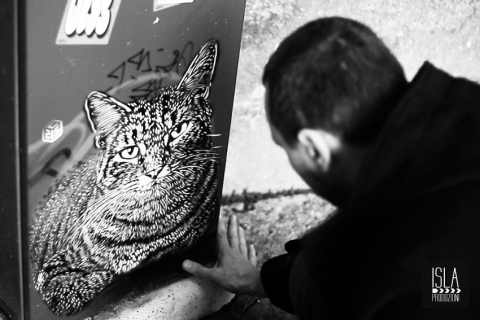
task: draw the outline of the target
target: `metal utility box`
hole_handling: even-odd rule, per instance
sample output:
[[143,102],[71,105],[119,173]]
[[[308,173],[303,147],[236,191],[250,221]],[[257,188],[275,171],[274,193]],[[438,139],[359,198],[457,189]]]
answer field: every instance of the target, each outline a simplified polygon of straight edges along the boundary
[[[245,0],[31,0],[25,1],[3,0],[0,6],[0,90],[3,102],[0,124],[2,154],[0,164],[0,217],[0,318],[23,319],[54,319],[58,318],[81,319],[102,309],[102,300],[87,303],[85,308],[71,316],[58,316],[49,309],[34,286],[31,247],[34,225],[39,205],[60,188],[64,177],[90,159],[102,146],[98,141],[102,129],[111,134],[114,130],[98,128],[114,120],[109,116],[92,121],[87,108],[99,108],[98,114],[105,109],[105,103],[91,100],[99,96],[122,107],[118,117],[124,119],[126,110],[131,111],[134,101],[153,101],[168,85],[185,95],[179,101],[164,102],[178,97],[174,94],[162,98],[163,108],[180,108],[182,103],[204,105],[202,98],[211,106],[211,130],[206,133],[211,144],[207,143],[218,157],[218,184],[214,197],[220,199],[230,124],[241,37]],[[207,130],[201,117],[196,113],[194,119],[175,124],[176,117],[163,115],[161,127],[171,131],[157,145],[171,148],[186,142],[178,142],[179,135],[198,135],[201,129],[192,129],[192,122]],[[159,149],[163,156],[147,155],[149,142],[146,137],[146,143],[134,148],[126,142],[121,161],[102,173],[106,176],[130,162],[143,163],[152,158],[166,167],[165,155],[175,151]],[[47,231],[52,224],[45,222],[41,233],[47,238],[59,233],[61,242],[76,231],[61,231],[63,221]],[[211,258],[211,238],[210,234],[195,243],[195,252],[202,260],[202,251]],[[120,295],[129,295],[129,282],[145,279],[141,274],[137,280],[119,278],[114,291]],[[179,262],[169,257],[159,269],[178,276]],[[205,73],[203,63],[215,66],[210,76],[189,77],[187,70]],[[165,176],[179,166],[172,162],[166,170],[158,169],[154,179]],[[184,88],[203,86],[198,98]],[[91,202],[85,202],[78,210],[84,215]],[[83,244],[84,251],[93,246],[90,239]],[[197,195],[174,202],[179,206]],[[72,217],[68,214],[54,218],[66,221]],[[54,266],[44,265],[47,276]],[[46,242],[44,251],[48,251],[53,244]],[[218,218],[219,201],[213,210]],[[83,172],[70,179],[82,179]],[[185,188],[193,182],[189,180],[182,183]],[[137,125],[142,126],[147,122],[142,119]],[[44,220],[55,219],[46,214]],[[117,159],[113,155],[105,162]],[[197,70],[190,69],[196,62]],[[176,197],[172,191],[168,198]]]

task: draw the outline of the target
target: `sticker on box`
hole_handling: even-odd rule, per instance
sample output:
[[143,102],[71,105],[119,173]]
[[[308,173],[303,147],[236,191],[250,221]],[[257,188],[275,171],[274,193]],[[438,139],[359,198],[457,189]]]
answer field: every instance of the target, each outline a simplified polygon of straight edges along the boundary
[[193,3],[195,1],[193,0],[154,0],[153,7],[154,12],[158,11],[174,6],[181,4]]
[[43,128],[42,137],[43,142],[52,143],[59,139],[63,134],[63,122],[60,120],[52,120]]
[[56,45],[104,45],[108,44],[111,33],[112,33],[113,25],[117,15],[121,0],[68,0],[59,30],[57,36]]

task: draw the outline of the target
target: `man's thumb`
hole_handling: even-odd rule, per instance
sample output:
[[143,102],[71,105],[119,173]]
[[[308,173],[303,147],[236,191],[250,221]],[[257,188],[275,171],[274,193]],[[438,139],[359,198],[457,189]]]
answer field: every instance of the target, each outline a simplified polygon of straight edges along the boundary
[[196,276],[205,277],[209,278],[209,269],[204,267],[198,263],[195,262],[190,260],[185,260],[182,264],[183,269],[189,273],[190,273]]

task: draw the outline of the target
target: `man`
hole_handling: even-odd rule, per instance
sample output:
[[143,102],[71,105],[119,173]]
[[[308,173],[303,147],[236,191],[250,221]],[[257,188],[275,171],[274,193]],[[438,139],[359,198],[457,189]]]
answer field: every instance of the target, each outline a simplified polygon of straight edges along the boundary
[[[254,246],[247,247],[242,228],[238,227],[235,217],[230,218],[227,231],[223,221],[219,225],[219,259],[214,268],[206,268],[191,261],[184,261],[184,269],[193,274],[211,279],[232,292],[268,297],[276,306],[298,315],[302,319],[480,319],[480,231],[480,86],[464,79],[454,78],[428,63],[424,64],[412,82],[408,83],[400,64],[383,43],[368,27],[349,19],[335,17],[316,20],[300,28],[282,42],[265,67],[263,81],[266,88],[266,112],[274,141],[285,150],[293,167],[315,192],[339,207],[337,213],[301,239],[286,244],[287,254],[269,260],[257,272]],[[470,304],[463,306],[452,302],[431,307],[433,288],[451,288],[462,289],[460,299]],[[446,262],[455,267],[455,278],[443,276],[443,284],[438,281]]]

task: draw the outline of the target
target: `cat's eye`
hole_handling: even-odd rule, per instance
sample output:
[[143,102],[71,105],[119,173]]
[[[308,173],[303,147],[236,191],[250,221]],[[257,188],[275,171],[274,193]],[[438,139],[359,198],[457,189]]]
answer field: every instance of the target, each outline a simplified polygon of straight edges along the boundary
[[120,154],[121,158],[126,159],[131,159],[135,158],[140,154],[140,150],[139,147],[135,146],[131,146],[126,148],[121,151],[120,150]]
[[192,122],[184,122],[174,127],[174,128],[170,134],[173,140],[177,139],[188,131],[192,126]]

